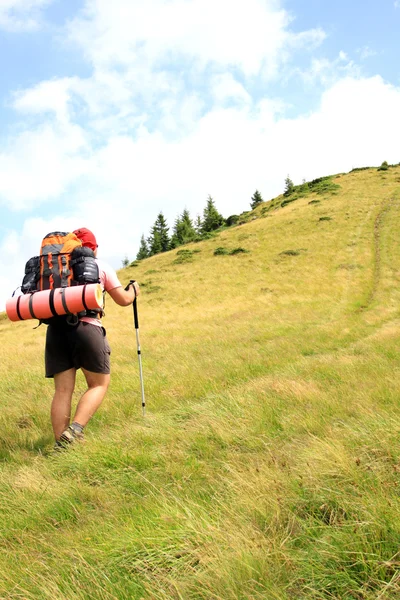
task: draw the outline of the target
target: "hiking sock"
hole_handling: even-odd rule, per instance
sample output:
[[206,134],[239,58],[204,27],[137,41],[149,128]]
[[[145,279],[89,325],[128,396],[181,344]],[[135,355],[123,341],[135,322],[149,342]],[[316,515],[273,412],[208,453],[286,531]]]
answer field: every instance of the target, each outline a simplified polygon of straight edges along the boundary
[[74,421],[70,426],[70,427],[73,431],[79,435],[79,434],[83,434],[83,431],[84,427],[80,424],[79,423]]

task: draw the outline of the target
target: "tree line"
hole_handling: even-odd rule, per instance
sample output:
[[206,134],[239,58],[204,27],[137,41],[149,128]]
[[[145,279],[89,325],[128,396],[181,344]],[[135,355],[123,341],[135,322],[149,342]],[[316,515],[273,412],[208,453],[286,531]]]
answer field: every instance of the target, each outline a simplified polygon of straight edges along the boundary
[[[200,215],[193,221],[187,208],[176,218],[170,236],[170,230],[162,210],[158,215],[147,237],[143,234],[141,237],[140,246],[135,260],[142,260],[156,254],[168,251],[188,243],[198,241],[205,239],[214,231],[225,225],[230,226],[236,224],[239,219],[239,215],[232,215],[226,219],[223,217],[217,209],[213,198],[209,195],[201,218]],[[260,193],[256,190],[251,199],[250,205],[252,209],[262,203],[263,199]],[[128,258],[124,258],[123,263],[124,267],[128,266],[129,262]]]

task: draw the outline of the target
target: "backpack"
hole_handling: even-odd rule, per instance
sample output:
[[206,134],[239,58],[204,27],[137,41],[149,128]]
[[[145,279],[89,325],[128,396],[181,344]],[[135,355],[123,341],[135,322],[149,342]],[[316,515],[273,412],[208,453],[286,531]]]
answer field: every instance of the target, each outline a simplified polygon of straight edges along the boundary
[[[52,232],[43,237],[39,256],[32,257],[26,264],[24,277],[21,288],[23,294],[31,293],[37,291],[68,287],[75,285],[82,285],[100,282],[98,267],[93,250],[82,246],[82,242],[74,233],[62,232]],[[77,317],[86,316],[99,316],[99,311],[86,310],[79,313]],[[41,321],[46,323],[53,322],[54,319],[60,319],[64,317],[54,317]]]

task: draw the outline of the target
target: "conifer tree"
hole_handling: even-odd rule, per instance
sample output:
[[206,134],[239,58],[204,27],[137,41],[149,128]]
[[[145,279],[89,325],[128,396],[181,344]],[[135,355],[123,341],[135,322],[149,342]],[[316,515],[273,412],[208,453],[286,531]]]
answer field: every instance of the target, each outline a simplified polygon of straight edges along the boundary
[[214,200],[209,194],[206,206],[203,213],[203,218],[202,222],[201,229],[202,234],[213,231],[217,229],[224,224],[225,221],[223,217],[218,211],[215,206]]
[[251,204],[250,202],[251,209],[253,209],[261,203],[263,202],[263,199],[259,191],[257,190],[256,190],[251,199]]
[[295,187],[293,182],[288,175],[286,179],[285,180],[285,185],[284,196],[288,196],[292,194],[294,190],[294,186]]
[[173,234],[171,240],[170,247],[175,248],[178,246],[188,243],[192,241],[196,238],[196,232],[194,228],[193,223],[190,217],[189,211],[185,209],[182,214],[176,219],[173,230]]
[[196,231],[197,236],[200,236],[202,231],[202,223],[200,215],[197,215],[194,225],[195,233]]
[[153,255],[158,253],[167,251],[169,249],[170,241],[168,233],[169,228],[162,212],[160,212],[151,230],[148,240],[150,255]]
[[150,255],[149,248],[145,238],[142,234],[139,250],[136,257],[136,260],[141,260],[146,258]]
[[152,256],[161,252],[161,244],[159,232],[156,230],[156,226],[154,224],[151,229],[149,237],[147,238],[147,242],[149,250],[149,256]]

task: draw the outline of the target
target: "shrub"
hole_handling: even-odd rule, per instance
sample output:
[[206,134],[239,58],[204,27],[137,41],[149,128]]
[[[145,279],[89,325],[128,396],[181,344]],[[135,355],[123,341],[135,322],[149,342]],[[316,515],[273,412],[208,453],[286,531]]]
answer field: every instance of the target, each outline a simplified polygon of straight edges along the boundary
[[215,249],[213,254],[216,256],[219,255],[226,255],[228,254],[228,250],[226,248],[222,247],[219,247]]
[[300,255],[300,250],[285,250],[287,251],[283,251],[278,255],[289,256],[296,256]]
[[296,191],[301,195],[305,195],[309,193],[310,189],[309,183],[304,181],[303,182],[301,185],[297,186]]
[[203,234],[202,234],[200,238],[193,241],[201,241],[211,239],[217,236],[218,234],[218,232],[214,231],[212,232],[207,232]]
[[226,226],[230,227],[235,225],[237,224],[239,220],[239,216],[237,215],[230,215],[226,220]]
[[248,253],[249,251],[241,247],[237,247],[229,252],[230,255],[233,255],[243,253]]
[[319,221],[329,221],[333,219],[329,216],[323,216],[319,218]]
[[292,202],[298,199],[298,195],[292,195],[292,196],[286,199],[281,202],[281,207],[283,207]]
[[385,171],[389,169],[389,165],[387,161],[383,161],[381,165],[378,169],[378,171]]
[[290,186],[289,182],[287,182],[287,188],[284,193],[285,199],[281,202],[280,206],[283,207],[289,203],[294,201],[301,197],[307,196],[311,193],[315,193],[320,195],[330,193],[334,194],[340,189],[340,185],[333,182],[332,180],[332,176],[327,176],[325,177],[318,178],[308,182],[303,181],[302,185],[294,186]]
[[140,261],[139,260],[135,260],[129,264],[129,267],[138,267],[140,265]]
[[333,182],[331,176],[326,177],[318,178],[312,181],[308,184],[311,192],[317,193],[319,195],[327,193],[331,193],[335,192],[340,189],[340,185]]
[[353,168],[351,171],[351,173],[356,172],[367,170],[371,168],[372,167],[356,167],[358,168]]
[[177,257],[173,262],[173,264],[179,264],[188,263],[193,261],[193,251],[188,249],[182,249],[177,252]]

